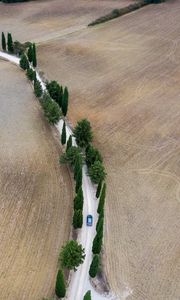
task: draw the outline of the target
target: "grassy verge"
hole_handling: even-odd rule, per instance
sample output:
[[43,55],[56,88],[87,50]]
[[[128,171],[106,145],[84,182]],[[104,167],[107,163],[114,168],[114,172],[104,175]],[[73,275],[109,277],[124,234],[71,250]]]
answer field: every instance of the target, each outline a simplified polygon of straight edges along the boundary
[[156,3],[160,3],[166,1],[164,0],[142,0],[140,1],[123,8],[119,9],[115,9],[108,14],[97,19],[89,24],[88,25],[88,26],[92,26],[100,24],[119,17],[134,11],[143,7],[149,4]]

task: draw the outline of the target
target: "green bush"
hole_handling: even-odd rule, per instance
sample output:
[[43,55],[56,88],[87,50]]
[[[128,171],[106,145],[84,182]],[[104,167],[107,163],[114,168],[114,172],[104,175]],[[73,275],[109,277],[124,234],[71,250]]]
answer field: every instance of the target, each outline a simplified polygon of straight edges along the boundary
[[104,167],[102,163],[103,162],[97,161],[95,161],[93,165],[92,164],[90,168],[89,169],[89,175],[93,183],[98,184],[99,182],[104,180],[106,176],[105,168]]
[[38,96],[38,98],[42,96],[43,90],[42,89],[41,82],[37,80],[35,81],[34,82],[34,92],[36,96],[37,98]]
[[41,104],[43,108],[45,116],[50,124],[55,124],[59,121],[61,116],[61,112],[59,107],[57,103],[52,100],[47,94],[44,94],[42,100],[41,99]]
[[61,108],[62,106],[62,101],[63,93],[63,89],[59,84],[57,81],[46,82],[46,87],[52,99],[56,101],[59,105]]
[[29,63],[26,55],[24,54],[23,54],[20,59],[20,63],[19,61],[20,66],[23,70],[27,70],[29,67]]
[[73,132],[76,139],[76,142],[79,147],[85,148],[89,145],[93,138],[93,135],[90,123],[87,119],[82,119],[84,120],[79,121],[76,126]]
[[99,161],[102,162],[103,160],[101,155],[98,149],[97,149],[91,145],[89,145],[86,149],[86,163],[89,168],[92,164],[94,164],[95,161]]
[[32,81],[36,81],[36,73],[32,68],[28,68],[30,69],[27,69],[26,75],[29,80]]
[[73,146],[69,148],[66,152],[67,153],[62,154],[62,156],[60,158],[60,163],[68,163],[72,166],[76,165],[75,164],[75,163],[77,156],[81,155],[81,149],[78,147]]

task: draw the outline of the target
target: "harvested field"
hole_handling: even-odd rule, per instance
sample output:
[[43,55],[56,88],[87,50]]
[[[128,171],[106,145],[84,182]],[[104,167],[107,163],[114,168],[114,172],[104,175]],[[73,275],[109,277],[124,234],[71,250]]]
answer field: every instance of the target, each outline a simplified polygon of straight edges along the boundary
[[93,20],[102,15],[109,13],[112,9],[124,7],[134,2],[135,0],[94,0],[43,0],[39,1],[38,0],[25,3],[7,4],[0,3],[0,28],[7,33],[9,31],[13,33],[15,39],[23,41],[32,40],[36,42],[41,42],[54,39],[66,34],[83,29]]
[[179,22],[180,8],[180,1],[170,1],[159,5],[152,5],[108,23],[73,34],[39,47],[39,60],[41,69],[48,75],[49,79],[57,79],[63,84],[70,88],[71,100],[69,118],[74,125],[77,119],[88,117],[92,123],[95,134],[95,144],[99,147],[103,154],[108,174],[108,191],[106,217],[106,229],[104,258],[106,272],[112,289],[119,295],[118,299],[139,300],[178,300],[180,295],[180,242],[179,238],[180,226],[179,216],[180,212],[180,88],[179,80],[180,76],[180,26]]
[[0,300],[21,300],[25,299],[38,300],[42,300],[43,296],[50,297],[54,291],[55,280],[59,250],[62,245],[69,237],[71,217],[71,203],[72,199],[70,178],[66,168],[60,167],[58,162],[60,151],[55,131],[51,129],[45,120],[40,107],[33,95],[32,90],[25,77],[25,74],[14,66],[7,62],[0,61],[0,83],[1,89],[0,102],[1,106],[0,115],[0,171],[0,229]]

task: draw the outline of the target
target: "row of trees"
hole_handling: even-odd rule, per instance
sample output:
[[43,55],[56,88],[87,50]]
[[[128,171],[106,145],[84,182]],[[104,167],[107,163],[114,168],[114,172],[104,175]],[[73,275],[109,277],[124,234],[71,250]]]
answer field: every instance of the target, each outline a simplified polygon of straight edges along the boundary
[[55,290],[56,295],[60,298],[64,298],[66,294],[66,284],[64,275],[64,271],[65,269],[69,270],[73,270],[76,271],[78,267],[82,264],[85,258],[85,249],[81,246],[83,245],[78,244],[77,241],[72,240],[67,242],[65,246],[63,246],[59,256],[59,269],[57,274]]

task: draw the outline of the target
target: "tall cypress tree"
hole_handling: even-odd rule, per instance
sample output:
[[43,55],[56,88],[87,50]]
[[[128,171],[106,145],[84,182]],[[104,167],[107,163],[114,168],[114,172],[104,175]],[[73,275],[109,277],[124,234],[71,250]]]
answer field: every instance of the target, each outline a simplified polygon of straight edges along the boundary
[[96,194],[96,198],[99,198],[101,191],[102,185],[102,181],[100,181],[97,188]]
[[100,214],[99,217],[98,221],[96,225],[96,231],[98,232],[102,232],[103,230],[104,223],[104,219],[103,216],[102,218]]
[[67,87],[65,87],[63,95],[62,104],[62,112],[64,116],[66,116],[68,109],[68,103],[69,95]]
[[77,172],[76,181],[76,189],[75,187],[76,193],[77,193],[79,189],[82,185],[82,168],[80,168],[78,174]]
[[90,264],[89,274],[93,279],[97,274],[99,268],[100,258],[99,260],[99,255],[95,254],[97,255],[94,255],[91,265]]
[[99,254],[101,252],[102,242],[103,236],[101,232],[97,232],[97,233],[93,241],[93,243],[92,250],[93,254]]
[[2,33],[2,37],[1,41],[2,43],[2,47],[3,51],[6,51],[6,39],[3,31]]
[[64,120],[62,131],[61,138],[61,142],[63,146],[66,142],[66,125]]
[[91,291],[87,291],[87,292],[84,296],[83,300],[91,300]]
[[66,294],[66,288],[65,283],[64,274],[62,270],[59,270],[57,275],[56,284],[55,291],[56,295],[60,298],[64,298]]
[[36,50],[36,46],[34,42],[33,44],[33,49],[32,47],[33,50],[32,52],[33,54],[32,60],[33,66],[34,67],[38,66],[37,65]]
[[74,210],[73,221],[73,226],[75,229],[80,228],[82,228],[83,221],[83,217],[82,210],[78,209],[80,210]]
[[80,187],[77,194],[74,199],[74,209],[78,210],[78,209],[82,210],[83,208],[83,203],[84,199],[83,194],[82,187]]
[[82,158],[81,154],[78,154],[75,161],[74,168],[74,179],[76,180],[77,177],[79,172],[82,167]]
[[31,44],[28,49],[27,55],[28,57],[29,62],[31,63],[33,60],[33,49]]
[[8,48],[8,52],[13,53],[14,47],[13,46],[13,42],[11,33],[8,33],[8,37],[7,40],[8,38],[7,44]]
[[71,146],[72,148],[72,135],[70,135],[68,141],[67,140],[66,153]]
[[99,201],[99,203],[97,211],[100,215],[100,213],[104,208],[105,199],[106,195],[106,183],[104,183],[101,193]]

